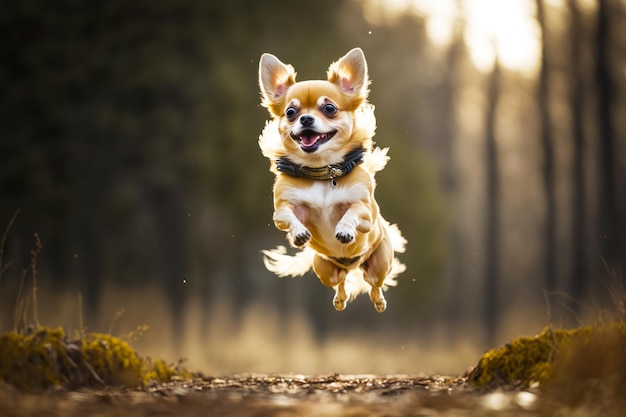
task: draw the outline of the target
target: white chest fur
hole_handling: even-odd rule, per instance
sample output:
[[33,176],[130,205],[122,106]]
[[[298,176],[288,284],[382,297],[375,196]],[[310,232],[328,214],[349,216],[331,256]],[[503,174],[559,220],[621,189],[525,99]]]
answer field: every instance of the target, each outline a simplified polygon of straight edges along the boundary
[[342,180],[337,180],[336,186],[333,186],[330,180],[322,180],[318,181],[314,181],[310,187],[294,188],[285,189],[281,197],[295,206],[299,206],[303,205],[310,210],[317,212],[321,215],[326,214],[330,216],[333,211],[339,206],[343,206],[352,204],[358,201],[369,200],[369,193],[367,188],[362,184],[342,184]]
[[[275,220],[287,220],[290,225],[289,230],[292,236],[300,236],[308,234],[311,238],[310,243],[317,251],[321,251],[329,256],[345,256],[356,251],[360,253],[364,251],[366,243],[363,239],[356,239],[357,230],[364,232],[369,231],[372,219],[371,203],[372,199],[369,189],[363,182],[344,181],[338,180],[335,186],[328,180],[312,181],[308,187],[286,187],[281,189],[280,200],[287,202],[290,207],[289,213],[279,209],[275,214]],[[364,223],[358,213],[354,213],[354,207],[359,207],[367,219]],[[306,230],[302,230],[298,225],[302,225]],[[289,219],[293,215],[296,219]]]

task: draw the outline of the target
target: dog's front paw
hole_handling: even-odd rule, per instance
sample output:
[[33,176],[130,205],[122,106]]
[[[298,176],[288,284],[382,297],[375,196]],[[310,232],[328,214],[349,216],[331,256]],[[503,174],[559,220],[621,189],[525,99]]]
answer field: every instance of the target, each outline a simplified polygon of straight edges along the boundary
[[292,245],[296,247],[301,247],[305,245],[311,238],[311,234],[307,228],[303,227],[296,230],[292,230],[290,234],[291,240]]
[[336,231],[335,237],[341,242],[345,244],[352,242],[355,238],[355,231],[341,225],[338,225],[336,228],[335,233]]
[[304,232],[295,236],[294,237],[293,242],[295,246],[300,247],[304,246],[310,239],[311,237],[310,231],[306,230]]

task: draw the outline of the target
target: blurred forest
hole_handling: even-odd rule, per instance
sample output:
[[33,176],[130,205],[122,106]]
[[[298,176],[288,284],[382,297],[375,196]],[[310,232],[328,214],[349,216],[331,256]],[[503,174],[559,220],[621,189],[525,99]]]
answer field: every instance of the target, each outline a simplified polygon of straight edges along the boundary
[[[56,326],[59,320],[104,332],[124,307],[126,327],[147,323],[155,336],[149,342],[188,357],[190,339],[207,365],[231,359],[227,369],[237,370],[237,359],[253,370],[266,369],[222,341],[251,322],[260,341],[251,348],[281,354],[290,337],[307,338],[315,347],[331,339],[354,337],[356,349],[383,339],[397,341],[397,350],[438,338],[454,356],[454,348],[471,341],[478,350],[523,331],[539,331],[547,322],[576,323],[592,310],[608,305],[626,275],[626,31],[626,4],[620,0],[449,0],[445,1],[321,0],[314,2],[228,2],[152,0],[87,2],[25,0],[4,4],[0,16],[0,230],[20,209],[0,255],[5,271],[0,277],[0,327],[13,329],[22,268],[27,268],[37,233],[42,244],[35,269],[26,273],[24,287],[37,275],[41,322]],[[268,114],[259,104],[257,73],[259,55],[269,51],[296,68],[299,80],[324,77],[328,65],[356,45],[364,49],[372,80],[370,100],[377,108],[377,145],[390,148],[391,162],[378,176],[377,197],[386,219],[398,224],[410,243],[401,258],[409,268],[388,292],[389,310],[378,315],[365,296],[340,314],[332,308],[332,293],[311,274],[299,279],[279,279],[264,269],[260,251],[286,242],[272,224],[272,174],[256,143]],[[516,6],[528,32],[508,21],[504,4]],[[525,42],[529,49],[506,43],[505,35]]]

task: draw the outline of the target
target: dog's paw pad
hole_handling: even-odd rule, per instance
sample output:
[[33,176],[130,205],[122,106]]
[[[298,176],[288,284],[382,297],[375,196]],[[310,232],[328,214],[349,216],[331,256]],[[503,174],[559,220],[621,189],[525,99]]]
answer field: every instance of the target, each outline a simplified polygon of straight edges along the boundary
[[351,234],[337,233],[336,236],[337,239],[341,242],[345,244],[352,242],[354,240],[354,236]]
[[377,312],[381,313],[385,311],[387,307],[387,303],[385,299],[383,299],[376,302],[374,302],[374,306]]
[[336,229],[336,233],[335,235],[336,239],[345,244],[352,242],[355,239],[354,232],[346,228],[338,226]]
[[333,299],[333,303],[334,307],[337,311],[342,311],[346,309],[347,304],[346,300],[340,300],[336,295]]
[[340,277],[341,281],[335,288],[335,294],[333,298],[333,305],[337,311],[343,311],[347,306],[348,297],[345,290],[344,284],[345,272],[344,272],[342,277]]
[[385,311],[387,307],[387,303],[382,291],[381,287],[373,287],[370,292],[370,298],[377,312],[381,313]]
[[293,242],[294,246],[298,247],[302,247],[303,246],[310,240],[311,236],[310,232],[308,230],[304,229],[304,230],[298,233],[293,235]]

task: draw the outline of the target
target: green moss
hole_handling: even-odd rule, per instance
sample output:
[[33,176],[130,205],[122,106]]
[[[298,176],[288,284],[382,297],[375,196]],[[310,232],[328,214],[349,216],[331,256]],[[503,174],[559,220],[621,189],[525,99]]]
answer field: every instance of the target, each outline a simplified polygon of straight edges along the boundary
[[143,361],[131,347],[125,342],[115,337],[104,334],[93,333],[86,336],[81,341],[81,348],[84,359],[91,367],[96,375],[101,379],[104,384],[109,385],[136,386],[141,385],[144,365]]
[[49,389],[55,386],[70,389],[81,387],[123,386],[130,387],[142,386],[152,381],[169,381],[175,376],[186,378],[190,377],[189,373],[174,368],[159,360],[152,362],[139,356],[128,343],[116,337],[104,334],[90,333],[81,338],[74,340],[69,339],[62,328],[53,329],[41,327],[34,331],[16,332],[0,334],[0,380],[24,391],[36,392]]
[[[590,365],[599,360],[605,361],[605,357],[615,357],[614,350],[626,356],[626,324],[619,322],[591,327],[589,326],[570,330],[557,330],[547,327],[538,335],[533,337],[521,337],[510,342],[501,348],[488,351],[482,356],[477,365],[465,375],[470,383],[480,386],[512,386],[527,387],[537,384],[542,387],[564,375],[572,376],[573,364],[577,364],[581,374],[587,372],[596,372],[599,367]],[[626,380],[626,358],[621,365],[620,375]],[[598,341],[613,339],[614,337],[623,342],[613,344]],[[570,372],[563,372],[569,368]]]
[[64,333],[62,328],[56,329],[42,329],[26,334],[13,332],[0,335],[0,378],[21,390],[40,389],[45,389],[55,385],[62,385],[66,380],[73,364],[64,345]]
[[149,369],[144,373],[143,377],[143,381],[144,385],[149,384],[154,381],[169,381],[176,377],[190,378],[192,376],[185,371],[180,371],[167,364],[165,361],[159,359],[155,361],[150,363]]

